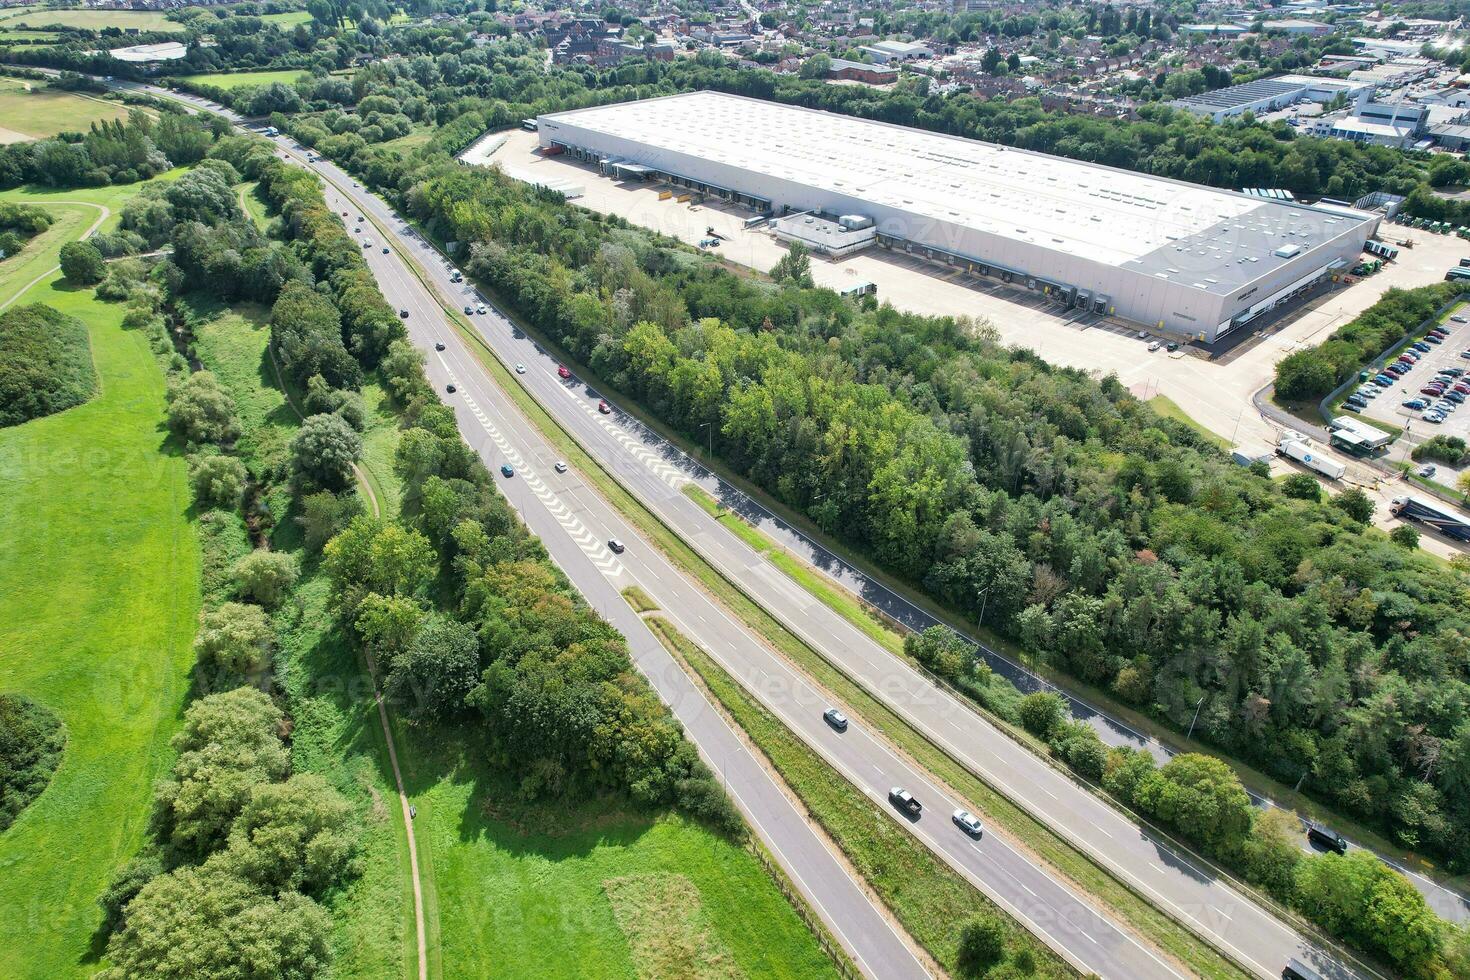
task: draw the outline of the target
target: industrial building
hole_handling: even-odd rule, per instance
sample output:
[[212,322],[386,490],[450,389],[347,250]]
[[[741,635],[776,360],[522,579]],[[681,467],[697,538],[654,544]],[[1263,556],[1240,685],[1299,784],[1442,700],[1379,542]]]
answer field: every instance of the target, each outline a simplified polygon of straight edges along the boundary
[[1216,123],[1250,112],[1258,115],[1284,108],[1303,101],[1327,103],[1340,96],[1350,101],[1372,94],[1372,84],[1346,81],[1336,78],[1302,75],[1283,75],[1267,79],[1260,79],[1174,100],[1169,105],[1204,116],[1210,116]]
[[779,218],[797,213],[815,218],[801,233],[816,241],[861,235],[871,247],[884,248],[1021,286],[1065,306],[1132,320],[1210,343],[1355,263],[1378,218],[1349,208],[1279,202],[921,130],[714,92],[693,93],[544,115],[537,119],[542,152],[567,154],[621,179],[656,180]]

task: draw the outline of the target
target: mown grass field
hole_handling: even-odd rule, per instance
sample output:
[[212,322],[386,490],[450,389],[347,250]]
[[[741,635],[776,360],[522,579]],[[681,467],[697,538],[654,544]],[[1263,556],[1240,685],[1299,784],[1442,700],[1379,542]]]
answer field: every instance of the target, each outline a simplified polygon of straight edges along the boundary
[[113,871],[142,843],[153,786],[172,758],[168,745],[188,686],[199,597],[199,550],[183,458],[164,438],[164,379],[143,335],[121,330],[122,309],[58,283],[58,273],[26,292],[21,302],[43,301],[86,322],[102,389],[99,398],[66,412],[0,432],[0,662],[4,688],[25,693],[60,714],[69,730],[66,752],[52,784],[0,839],[0,975],[11,977],[66,977],[92,972],[91,942],[100,914],[95,902]]
[[312,20],[311,14],[306,10],[260,15],[262,21],[274,24],[280,27],[292,27],[299,24],[309,24]]
[[834,977],[832,965],[753,856],[735,844],[678,817],[632,815],[600,801],[577,807],[554,805],[527,808],[515,803],[514,790],[500,775],[480,764],[472,748],[445,737],[423,738],[410,733],[399,746],[417,816],[420,859],[431,871],[443,977],[560,978],[616,978],[692,976],[700,970],[659,971],[657,964],[718,961],[704,976]]
[[122,104],[74,93],[49,90],[41,83],[0,76],[0,142],[15,142],[52,136],[61,132],[85,132],[93,121],[125,119],[130,109]]
[[289,84],[306,75],[303,70],[286,70],[262,71],[230,73],[210,73],[178,76],[185,81],[203,85],[208,85],[228,90],[250,86],[260,86],[277,82]]
[[150,11],[59,9],[29,7],[18,11],[0,13],[0,28],[15,28],[21,25],[34,29],[57,25],[101,31],[110,26],[126,30],[182,33],[185,29],[182,24],[167,19],[163,13]]

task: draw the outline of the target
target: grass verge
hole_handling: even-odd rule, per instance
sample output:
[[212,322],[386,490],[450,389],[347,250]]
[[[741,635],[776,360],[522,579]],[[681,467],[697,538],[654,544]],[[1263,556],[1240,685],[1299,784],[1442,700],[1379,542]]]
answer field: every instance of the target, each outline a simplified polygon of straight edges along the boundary
[[896,823],[878,810],[870,799],[800,741],[783,724],[748,696],[743,688],[693,642],[660,616],[647,617],[650,628],[671,653],[693,671],[779,772],[814,817],[908,931],[947,971],[957,970],[957,925],[971,914],[984,910],[1009,923],[1006,942],[1007,959],[1033,962],[1036,977],[1073,977],[1073,969]]
[[622,594],[634,611],[640,613],[658,610],[658,606],[650,596],[640,587],[636,585],[631,585],[623,590]]

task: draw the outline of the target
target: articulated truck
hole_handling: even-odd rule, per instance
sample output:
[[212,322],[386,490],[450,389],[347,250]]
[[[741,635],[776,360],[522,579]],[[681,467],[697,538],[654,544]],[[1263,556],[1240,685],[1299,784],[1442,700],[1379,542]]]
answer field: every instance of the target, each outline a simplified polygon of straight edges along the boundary
[[1345,465],[1319,453],[1309,441],[1295,433],[1283,436],[1277,448],[1278,454],[1297,461],[1302,465],[1332,480],[1339,480],[1346,472]]
[[1401,519],[1416,521],[1455,540],[1470,543],[1470,524],[1452,513],[1414,498],[1408,496],[1395,498],[1390,503],[1390,512]]

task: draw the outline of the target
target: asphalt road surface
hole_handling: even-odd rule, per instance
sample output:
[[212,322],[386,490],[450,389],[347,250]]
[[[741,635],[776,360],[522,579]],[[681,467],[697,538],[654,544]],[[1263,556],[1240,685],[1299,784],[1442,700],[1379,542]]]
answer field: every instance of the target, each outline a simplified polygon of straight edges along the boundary
[[[840,737],[820,722],[825,697],[672,569],[612,508],[573,474],[553,474],[548,447],[466,352],[428,290],[400,262],[407,251],[446,303],[482,302],[469,285],[451,283],[447,263],[382,203],[327,161],[311,165],[329,179],[333,209],[369,213],[392,237],[392,256],[369,249],[370,263],[389,302],[408,311],[411,337],[430,353],[429,376],[442,388],[452,382],[462,429],[493,469],[509,459],[517,475],[502,482],[508,497],[584,594],[628,636],[637,661],[729,784],[742,809],[752,812],[746,789],[766,782],[782,803],[787,801],[617,593],[636,581],[696,640],[856,785],[880,801],[890,784],[907,787],[926,803],[926,816],[907,825],[945,860],[1032,927],[1073,963],[1106,976],[1176,976],[1182,973],[1135,940],[1081,897],[1043,873],[992,829],[975,843],[944,819],[955,804],[923,774],[855,725]],[[491,313],[473,318],[480,333],[506,363],[526,365],[518,378],[627,488],[791,628],[960,760],[1261,976],[1276,977],[1289,954],[1313,962],[1328,978],[1364,975],[1328,956],[1198,863],[1123,817],[1082,787],[1024,750],[790,582],[679,491],[684,481],[713,478],[624,414],[598,412],[599,394],[574,379],[559,379],[555,361],[491,307]],[[921,967],[889,927],[877,931],[894,936],[885,961],[856,950],[875,933],[854,923],[877,912],[812,834],[828,865],[803,876],[780,846],[774,849],[805,892],[843,878],[851,893],[837,914],[826,901],[812,901],[867,970],[887,976],[901,973]],[[629,552],[615,557],[601,546],[611,536],[629,543]],[[758,833],[772,841],[770,828],[753,817]],[[743,755],[745,763],[737,781],[731,774]]]

